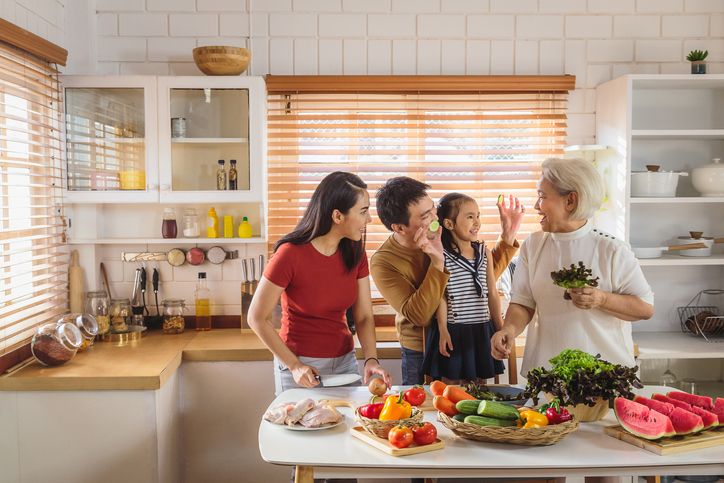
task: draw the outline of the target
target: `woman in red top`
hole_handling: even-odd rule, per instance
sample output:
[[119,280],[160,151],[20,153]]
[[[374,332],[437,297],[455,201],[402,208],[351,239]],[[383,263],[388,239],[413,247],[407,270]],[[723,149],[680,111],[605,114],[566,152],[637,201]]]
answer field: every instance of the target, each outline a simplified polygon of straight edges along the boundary
[[[334,172],[324,178],[317,187],[302,218],[294,230],[276,243],[274,254],[263,275],[249,307],[248,318],[250,326],[275,356],[274,372],[277,394],[291,387],[313,387],[319,384],[316,375],[359,373],[354,348],[354,342],[345,317],[346,310],[352,306],[358,336],[364,355],[364,383],[377,374],[391,386],[390,376],[378,362],[371,300],[368,263],[364,247],[365,226],[370,222],[368,186],[356,175],[344,172]],[[280,298],[282,303],[282,328],[278,334],[271,323],[271,315]]]

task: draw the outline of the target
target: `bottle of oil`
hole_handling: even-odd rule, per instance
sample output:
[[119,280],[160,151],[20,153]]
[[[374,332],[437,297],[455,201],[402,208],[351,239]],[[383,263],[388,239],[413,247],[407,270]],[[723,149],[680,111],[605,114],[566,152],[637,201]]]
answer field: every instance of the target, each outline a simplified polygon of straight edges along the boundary
[[210,299],[210,291],[206,282],[206,272],[199,272],[198,277],[195,293],[196,331],[206,331],[211,330]]
[[230,167],[228,175],[228,190],[237,190],[237,177],[236,160],[231,158],[230,163]]
[[217,185],[217,190],[227,190],[227,173],[225,167],[225,160],[218,160],[218,167],[216,175]]

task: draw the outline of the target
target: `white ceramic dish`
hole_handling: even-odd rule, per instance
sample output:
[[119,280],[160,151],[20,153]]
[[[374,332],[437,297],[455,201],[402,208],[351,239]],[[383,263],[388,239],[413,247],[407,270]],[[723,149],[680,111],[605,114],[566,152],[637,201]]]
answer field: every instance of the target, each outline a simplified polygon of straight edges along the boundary
[[344,416],[341,420],[335,423],[331,423],[317,427],[307,427],[300,425],[296,424],[292,426],[286,425],[281,425],[285,428],[292,431],[313,431],[330,429],[344,423],[345,419]]
[[688,176],[687,172],[662,172],[645,171],[641,172],[631,172],[631,197],[675,197],[680,176]]
[[705,197],[715,197],[724,196],[724,164],[720,162],[720,158],[715,158],[712,163],[692,170],[692,183],[695,189]]
[[714,243],[714,237],[708,237],[694,238],[683,236],[681,236],[676,239],[676,243],[683,245],[698,243],[703,243],[706,247],[697,249],[683,250],[679,252],[679,255],[690,257],[702,257],[711,256],[712,252],[712,247]]

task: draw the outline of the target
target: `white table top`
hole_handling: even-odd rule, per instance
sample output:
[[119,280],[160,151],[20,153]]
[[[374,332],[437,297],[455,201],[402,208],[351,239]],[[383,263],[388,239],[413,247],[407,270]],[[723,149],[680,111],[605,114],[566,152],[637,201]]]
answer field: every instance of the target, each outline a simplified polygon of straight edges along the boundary
[[[583,424],[574,432],[555,445],[534,447],[477,442],[460,438],[435,421],[439,437],[445,441],[445,449],[402,457],[390,456],[348,434],[355,422],[352,410],[343,406],[340,410],[345,416],[345,423],[331,429],[302,432],[289,430],[262,420],[259,431],[259,445],[262,458],[271,464],[313,466],[315,478],[337,478],[354,476],[377,477],[405,477],[506,476],[570,476],[678,474],[724,474],[724,450],[722,446],[673,455],[660,456],[603,434],[603,427],[614,424],[615,418],[612,410],[602,422]],[[370,397],[366,387],[322,389],[292,389],[281,394],[272,404],[295,401],[308,397],[316,399],[346,399],[356,404],[365,404]],[[648,386],[639,392],[646,396],[669,389],[652,386]],[[432,422],[436,420],[436,411],[427,411],[424,419]]]
[[708,342],[701,337],[697,337],[679,332],[633,332],[633,339],[638,346],[639,354],[638,359],[719,359],[724,358],[724,340],[720,338],[718,342]]

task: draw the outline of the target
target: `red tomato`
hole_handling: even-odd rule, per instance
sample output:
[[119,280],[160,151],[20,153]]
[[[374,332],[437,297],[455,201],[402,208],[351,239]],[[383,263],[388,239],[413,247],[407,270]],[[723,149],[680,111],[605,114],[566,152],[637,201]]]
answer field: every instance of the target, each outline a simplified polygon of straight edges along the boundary
[[406,426],[397,425],[391,429],[388,435],[388,441],[394,446],[398,448],[404,448],[408,447],[412,443],[414,438],[412,430]]
[[426,394],[424,389],[420,386],[414,386],[406,391],[403,398],[413,406],[418,406],[422,405],[426,398]]
[[419,445],[425,445],[433,443],[437,438],[437,432],[436,428],[433,424],[429,422],[425,422],[424,424],[414,426],[412,429],[414,442]]

